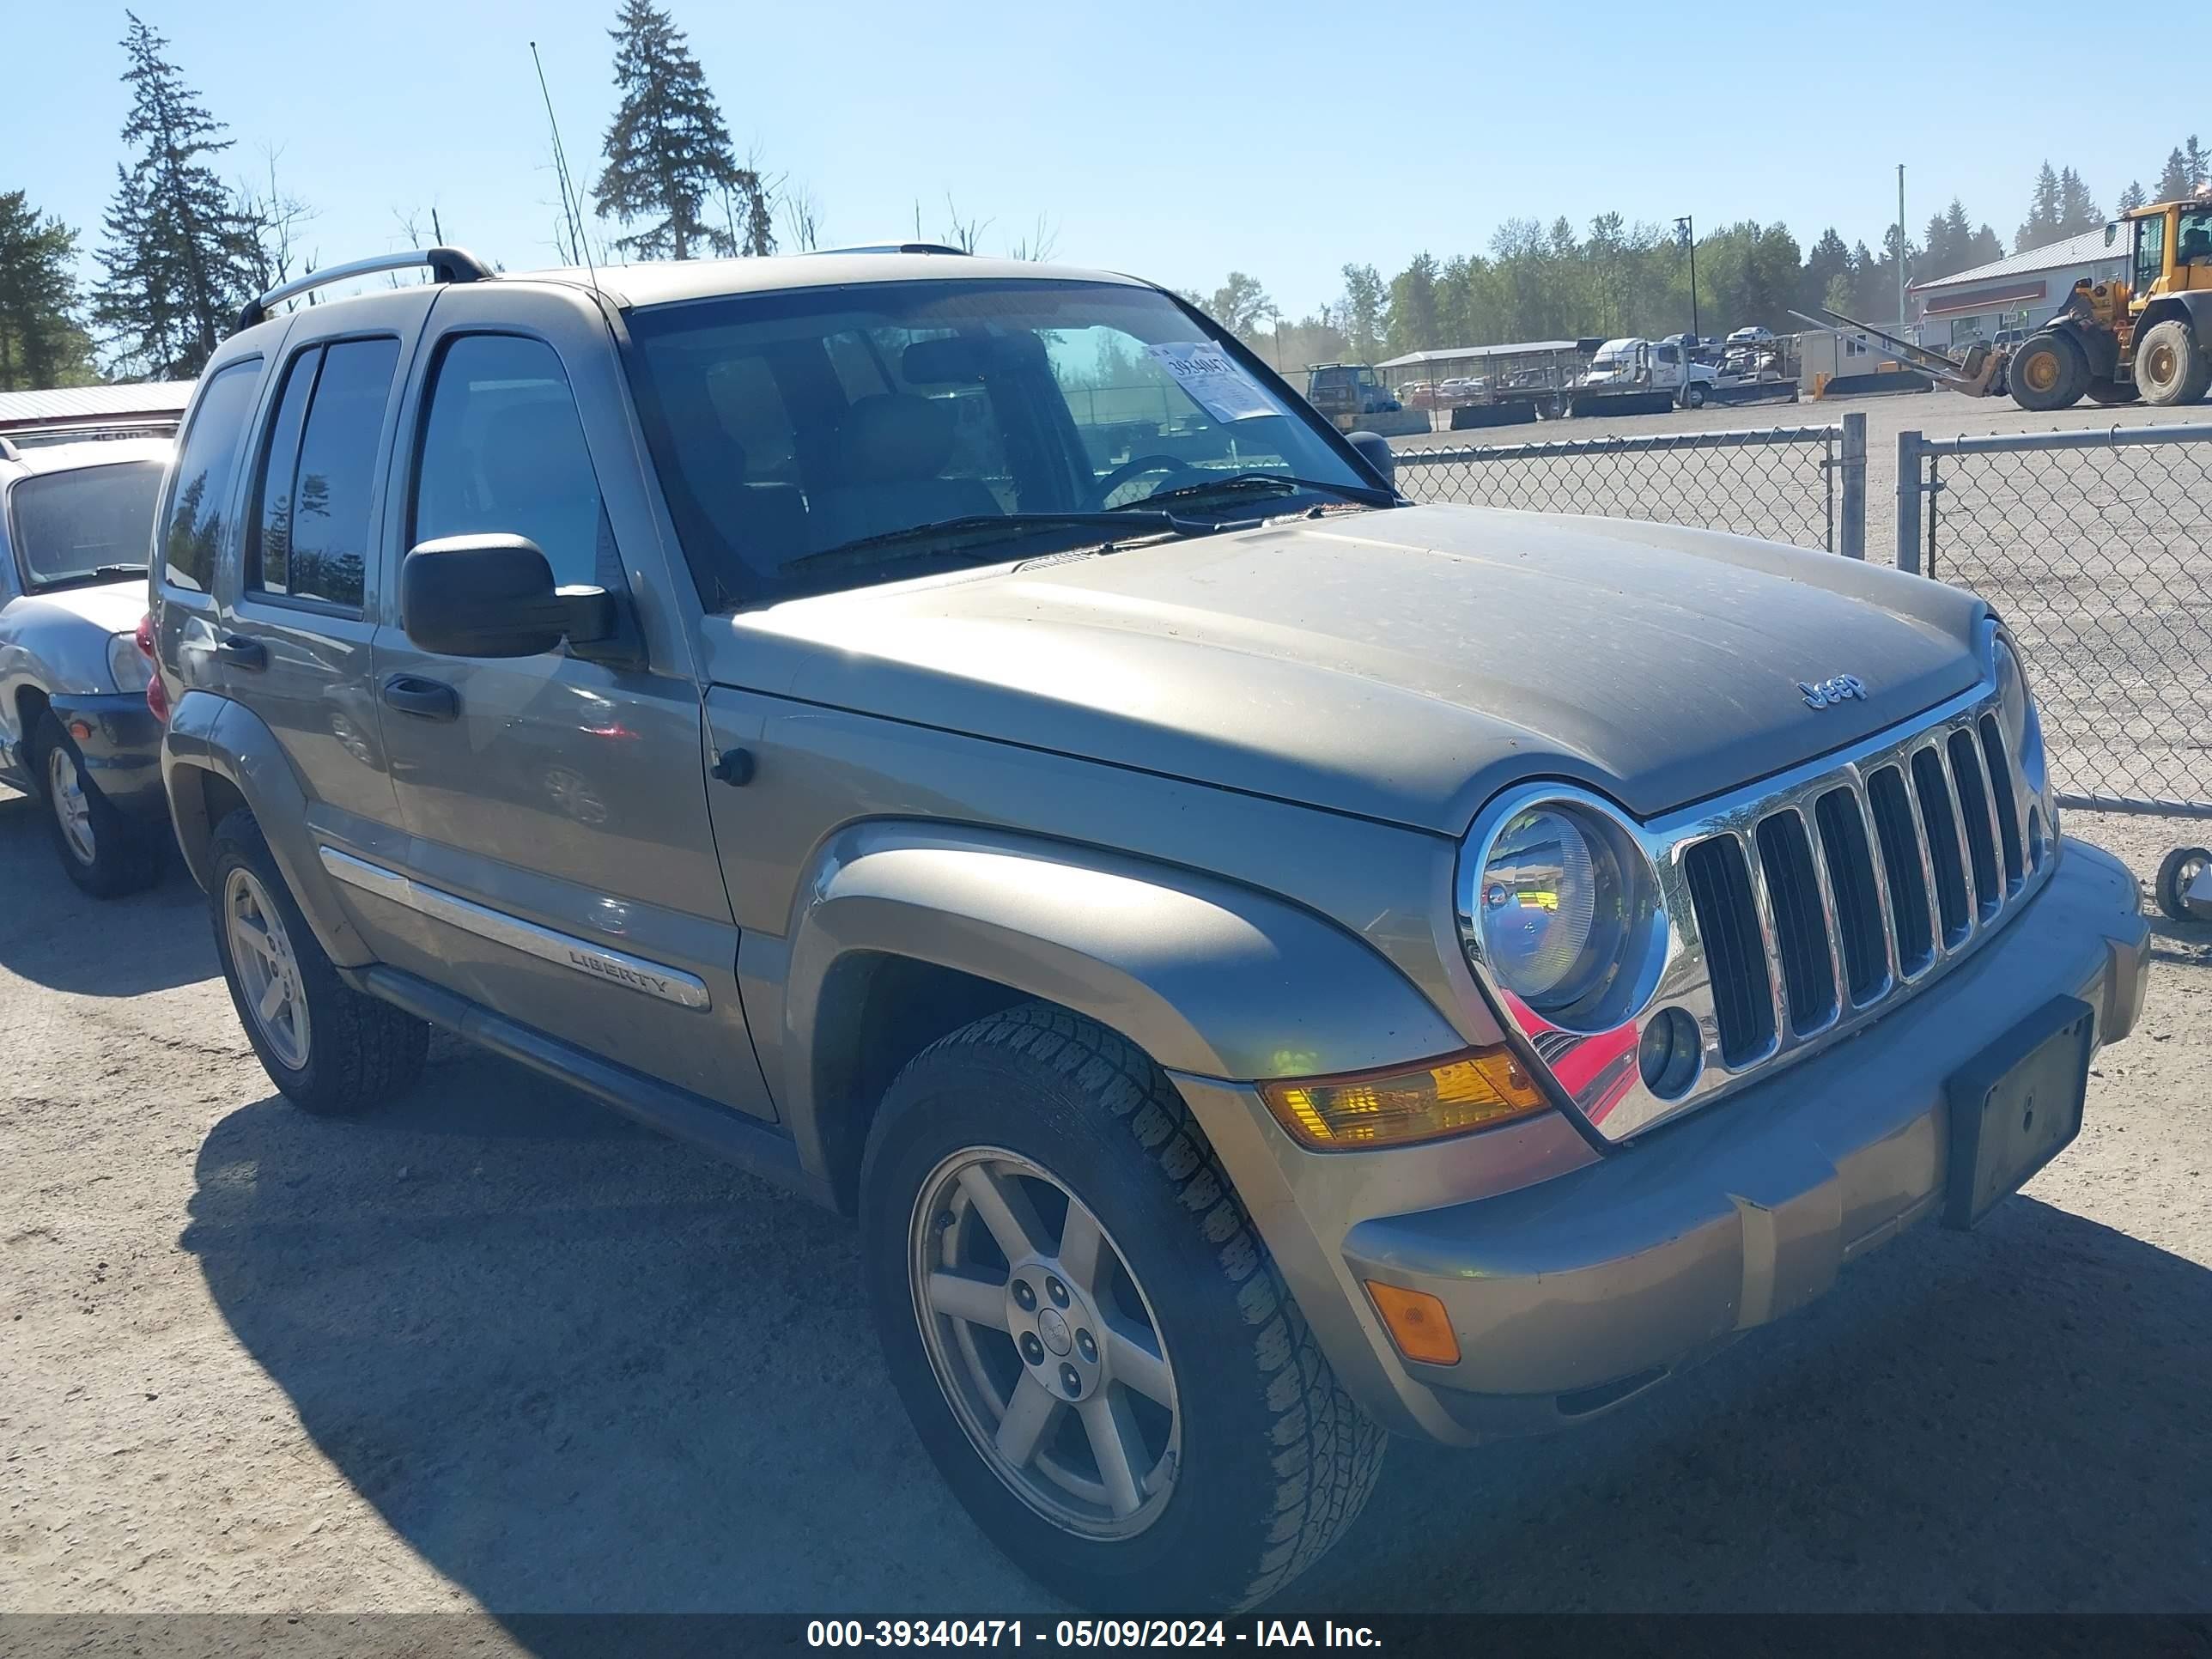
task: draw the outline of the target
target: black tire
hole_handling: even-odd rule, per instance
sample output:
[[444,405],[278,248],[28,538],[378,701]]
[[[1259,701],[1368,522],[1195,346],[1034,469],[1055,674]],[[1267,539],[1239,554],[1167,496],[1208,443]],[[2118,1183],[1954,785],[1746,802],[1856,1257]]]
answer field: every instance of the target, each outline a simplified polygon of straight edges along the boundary
[[[216,949],[240,1024],[272,1084],[296,1106],[317,1115],[345,1116],[363,1114],[403,1093],[417,1081],[424,1066],[428,1036],[428,1024],[345,984],[323,951],[289,890],[254,817],[242,807],[224,817],[211,837],[210,900]],[[303,1065],[292,1066],[270,1045],[249,1005],[234,951],[225,905],[233,871],[249,871],[276,910],[286,936],[308,1013],[310,1036]]]
[[[128,818],[103,795],[86,769],[78,746],[57,716],[49,711],[42,714],[33,735],[33,763],[50,832],[63,867],[76,886],[91,896],[108,900],[146,889],[159,881],[162,868],[160,836],[152,828]],[[57,756],[75,776],[85,817],[81,830],[90,838],[90,857],[79,848],[64,821],[67,810],[54,785]]]
[[[1167,1078],[1140,1052],[1106,1029],[1061,1010],[1031,1003],[974,1023],[926,1049],[894,1081],[872,1131],[860,1184],[864,1271],[890,1373],[920,1437],[946,1481],[992,1542],[1035,1579],[1076,1603],[1107,1613],[1232,1611],[1271,1597],[1321,1557],[1361,1511],[1382,1467],[1385,1436],[1340,1386],[1209,1144]],[[1085,1536],[1039,1514],[983,1460],[933,1370],[917,1317],[912,1234],[916,1208],[947,1159],[973,1147],[1000,1148],[1048,1170],[1093,1212],[1146,1300],[1175,1371],[1182,1447],[1165,1504],[1146,1529],[1118,1540]]]
[[2048,412],[2071,407],[2083,397],[2091,378],[2087,360],[2079,344],[2064,332],[2044,331],[2031,337],[2013,355],[2007,366],[2008,385],[2016,404],[2033,412]]
[[2093,403],[2106,406],[2118,406],[2134,404],[2138,401],[2141,394],[2138,387],[2132,384],[2123,385],[2109,380],[2092,379],[2086,389],[2086,397]]
[[2135,343],[2136,382],[2146,404],[2168,407],[2200,402],[2212,387],[2212,356],[2187,319],[2170,318],[2145,330]]
[[2212,865],[2212,849],[2198,847],[2184,847],[2172,849],[2161,862],[2154,884],[2155,898],[2162,912],[2175,921],[2199,920],[2190,908],[2184,896],[2189,884],[2206,865]]

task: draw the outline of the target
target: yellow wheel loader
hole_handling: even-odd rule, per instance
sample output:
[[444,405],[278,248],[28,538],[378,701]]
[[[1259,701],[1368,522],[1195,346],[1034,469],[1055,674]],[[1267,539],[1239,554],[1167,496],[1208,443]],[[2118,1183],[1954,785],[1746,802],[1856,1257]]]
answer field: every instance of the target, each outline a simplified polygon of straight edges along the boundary
[[2109,283],[2078,283],[2057,312],[2015,348],[1973,343],[1960,358],[1921,347],[1824,309],[1826,317],[1881,340],[1904,359],[1929,370],[1945,386],[1976,397],[2008,392],[2022,409],[2041,412],[2067,408],[2086,398],[2098,404],[2182,404],[2201,401],[2212,388],[2212,192],[2191,199],[2149,205],[2131,211],[2106,227],[2106,246],[2126,252],[2127,276]]
[[2106,245],[2128,252],[2126,277],[2101,283],[2078,283],[2059,311],[2010,354],[2003,367],[2006,383],[2018,405],[2036,412],[2066,408],[2085,397],[2102,404],[2142,400],[2158,406],[2195,403],[2212,389],[2212,196],[2166,203],[2135,210],[2106,227]]

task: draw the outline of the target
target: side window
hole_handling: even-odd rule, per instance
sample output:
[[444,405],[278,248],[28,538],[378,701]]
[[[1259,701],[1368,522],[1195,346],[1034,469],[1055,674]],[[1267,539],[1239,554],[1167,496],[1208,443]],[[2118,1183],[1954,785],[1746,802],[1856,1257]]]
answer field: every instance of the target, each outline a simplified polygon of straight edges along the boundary
[[2177,264],[2194,267],[2212,266],[2212,208],[2185,210],[2180,216],[2176,255]]
[[2132,285],[2138,295],[2146,294],[2164,273],[2166,218],[2160,216],[2137,221],[2137,234],[2136,269]]
[[542,341],[518,336],[460,335],[446,344],[434,374],[416,468],[412,543],[464,534],[502,533],[526,536],[544,551],[557,585],[591,583],[598,579],[604,521],[601,498],[571,389],[556,352]]
[[238,361],[218,372],[206,385],[179,452],[175,485],[160,542],[166,580],[178,588],[210,592],[218,551],[227,538],[226,512],[261,367],[258,358]]
[[263,476],[256,557],[248,568],[247,586],[258,592],[359,610],[363,601],[377,450],[398,360],[398,343],[389,337],[335,343],[294,358],[271,426]]

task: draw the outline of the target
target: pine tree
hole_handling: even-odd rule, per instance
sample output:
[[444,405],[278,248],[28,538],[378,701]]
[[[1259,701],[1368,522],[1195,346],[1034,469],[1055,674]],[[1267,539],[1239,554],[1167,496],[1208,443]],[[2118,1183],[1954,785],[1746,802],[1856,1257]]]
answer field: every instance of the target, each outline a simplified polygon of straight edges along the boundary
[[[2193,188],[2191,179],[2190,159],[2182,148],[2177,147],[2170,152],[2158,182],[2154,200],[2163,203],[2185,198]],[[2193,138],[2190,141],[2192,149],[2196,143]]]
[[2055,234],[2059,238],[2074,236],[2103,226],[2106,217],[2090,194],[2083,180],[2070,167],[2061,172],[2059,218]]
[[2117,211],[2123,215],[2145,204],[2148,198],[2139,181],[2130,181],[2122,192],[2117,202]]
[[2205,189],[2212,181],[2212,152],[2201,146],[2197,137],[2192,134],[2186,140],[2184,155],[2184,171],[2189,193],[2192,195]]
[[98,256],[106,275],[94,288],[93,318],[121,369],[156,378],[191,378],[205,364],[250,292],[252,235],[209,161],[232,144],[163,52],[168,42],[131,13],[124,43],[130,65],[122,78],[133,89],[134,106],[121,134],[125,143],[140,147],[137,161],[118,169],[116,194],[104,222],[108,240]]
[[76,320],[78,294],[73,268],[76,236],[59,219],[42,217],[29,205],[25,191],[0,192],[0,390],[33,389],[83,383],[94,379],[88,340]]
[[702,248],[725,256],[774,251],[771,209],[757,171],[738,165],[715,100],[684,34],[668,12],[646,0],[626,0],[611,38],[616,42],[614,76],[622,100],[603,143],[605,165],[595,188],[599,203],[626,228],[642,220],[644,228],[617,239],[617,246],[639,258],[687,258]]
[[2029,216],[2015,232],[2013,251],[2016,252],[2039,246],[2058,239],[2057,227],[2061,217],[2061,181],[2046,159],[2040,168],[2033,193]]

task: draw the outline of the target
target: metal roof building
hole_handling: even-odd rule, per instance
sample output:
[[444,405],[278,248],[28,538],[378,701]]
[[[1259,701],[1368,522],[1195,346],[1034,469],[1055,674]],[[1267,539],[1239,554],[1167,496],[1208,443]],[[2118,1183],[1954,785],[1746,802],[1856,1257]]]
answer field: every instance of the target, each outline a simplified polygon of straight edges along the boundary
[[1936,280],[1912,284],[1909,290],[1921,344],[1945,347],[1993,339],[2000,329],[2032,329],[2045,320],[2063,303],[2078,280],[2102,281],[2122,274],[2125,263],[2125,240],[2107,246],[2104,227],[2063,240],[2021,252],[1989,264]]
[[0,430],[21,441],[49,432],[88,435],[106,428],[143,430],[151,424],[173,431],[194,387],[191,380],[143,384],[92,386],[0,393]]

